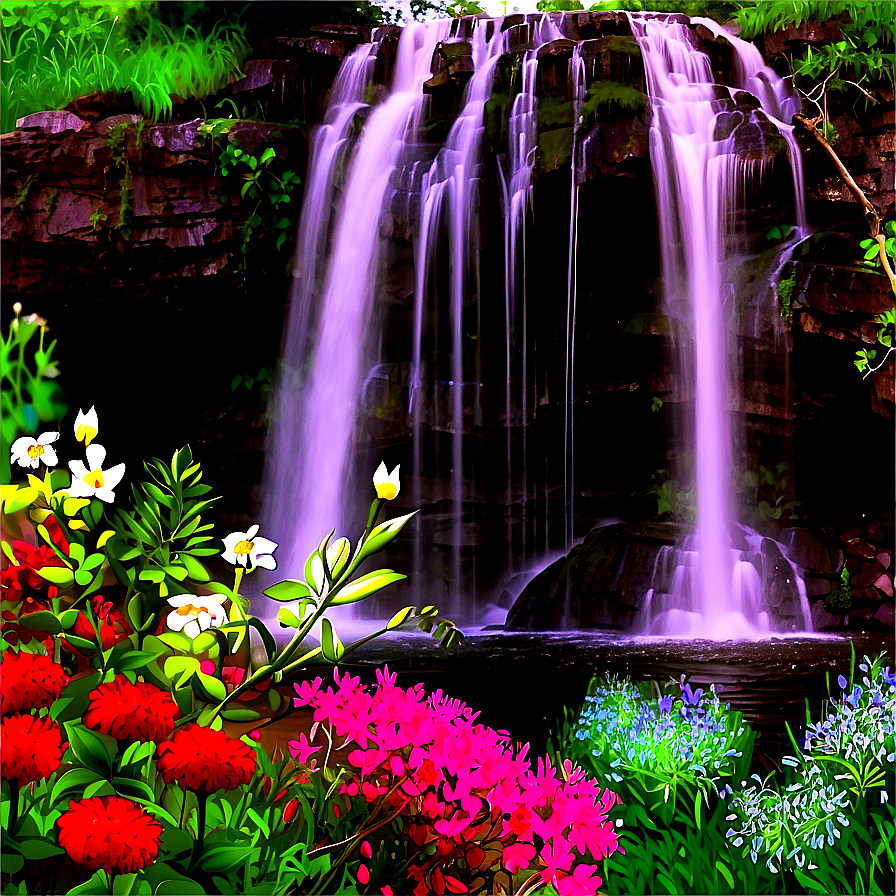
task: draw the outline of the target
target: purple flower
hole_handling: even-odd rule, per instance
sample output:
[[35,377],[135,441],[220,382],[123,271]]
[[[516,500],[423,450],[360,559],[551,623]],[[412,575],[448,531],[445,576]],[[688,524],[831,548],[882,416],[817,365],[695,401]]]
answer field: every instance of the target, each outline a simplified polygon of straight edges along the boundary
[[673,700],[672,696],[664,696],[659,701],[658,707],[661,713],[668,716],[671,711]]

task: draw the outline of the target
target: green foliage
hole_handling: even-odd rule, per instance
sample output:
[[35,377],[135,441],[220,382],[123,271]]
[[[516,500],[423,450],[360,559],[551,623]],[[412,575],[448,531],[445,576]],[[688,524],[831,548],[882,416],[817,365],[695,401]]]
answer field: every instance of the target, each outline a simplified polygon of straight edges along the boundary
[[23,177],[17,183],[13,201],[14,207],[18,210],[23,208],[26,203],[32,187],[37,175],[31,174]]
[[269,392],[272,386],[273,368],[266,366],[262,366],[255,375],[251,375],[246,372],[236,374],[231,383],[231,391],[236,392],[241,386],[249,391]]
[[845,564],[841,574],[841,580],[839,585],[835,586],[829,594],[824,597],[824,608],[829,612],[836,615],[841,615],[849,612],[852,608],[852,600],[850,582],[850,574]]
[[[241,180],[240,199],[247,204],[248,210],[245,222],[241,225],[242,245],[242,257],[235,268],[245,274],[254,233],[263,227],[274,243],[274,250],[282,250],[294,230],[297,207],[291,215],[284,207],[291,202],[291,196],[301,179],[294,170],[286,170],[277,175],[272,168],[277,159],[276,151],[270,147],[253,152],[239,146],[227,136],[218,154],[219,171],[224,178]],[[201,135],[213,137],[227,135],[235,122],[231,119],[208,120],[200,129]]]
[[12,131],[18,118],[40,110],[60,109],[76,97],[95,91],[130,91],[145,115],[157,119],[170,115],[173,107],[171,95],[200,96],[214,93],[240,72],[240,66],[249,49],[244,27],[238,20],[218,22],[204,34],[188,24],[166,25],[161,20],[158,2],[111,2],[107,0],[56,0],[52,2],[12,0],[3,4],[0,43],[2,54],[2,132]]
[[793,289],[795,285],[795,277],[792,273],[790,276],[779,281],[777,288],[781,316],[789,323],[792,319],[793,311],[792,307]]
[[894,58],[892,46],[896,29],[896,7],[890,2],[795,2],[791,0],[772,0],[768,2],[742,4],[735,17],[741,28],[741,36],[750,39],[764,32],[777,31],[809,21],[819,22],[838,21],[842,40],[819,46],[807,46],[804,55],[792,61],[795,78],[817,82],[825,79],[827,91],[844,91],[851,85],[863,90],[878,83],[894,81]]
[[592,83],[588,89],[581,113],[583,125],[587,123],[599,114],[604,114],[616,116],[640,114],[646,107],[647,103],[646,96],[640,91],[629,85],[618,82],[605,80],[599,80]]
[[691,16],[702,16],[711,18],[718,22],[724,23],[732,19],[735,12],[743,6],[743,2],[714,2],[714,0],[669,0],[608,0],[592,5],[589,9],[596,10],[616,9],[635,12],[653,12],[676,13]]
[[896,826],[896,810],[890,798],[894,791],[894,714],[896,695],[893,674],[882,655],[872,663],[867,657],[857,666],[861,679],[857,680],[854,656],[849,681],[842,675],[837,677],[843,695],[829,704],[827,718],[813,725],[808,717],[803,747],[790,735],[796,755],[784,757],[784,784],[753,775],[756,784],[734,794],[727,837],[754,863],[782,876],[789,892],[882,894],[892,892],[894,869],[893,837]]
[[[883,264],[880,258],[880,247],[878,241],[870,238],[861,241],[860,246],[864,251],[863,264],[878,271],[882,271]],[[891,268],[896,260],[896,221],[887,221],[882,230],[886,238],[884,243],[886,255],[890,258]]]
[[857,352],[854,363],[858,370],[866,377],[871,373],[879,369],[894,350],[893,341],[896,334],[896,307],[875,316],[874,321],[878,326],[877,335],[878,344],[887,349],[886,353],[881,361],[872,368],[871,363],[877,356],[877,351],[873,349],[864,349]]
[[586,7],[578,0],[540,0],[536,5],[536,9],[540,12],[557,12],[583,10]]
[[106,544],[110,564],[119,582],[127,586],[126,612],[135,630],[142,634],[154,627],[157,615],[167,596],[192,590],[191,583],[208,583],[211,577],[202,560],[220,553],[220,544],[211,534],[212,524],[203,524],[201,515],[211,509],[219,499],[205,497],[212,488],[201,482],[202,476],[199,463],[193,463],[191,449],[187,446],[174,453],[170,465],[155,458],[143,466],[148,478],[132,485],[133,499],[132,510],[119,509],[113,522],[114,533]]
[[774,884],[763,868],[757,869],[728,844],[724,835],[726,807],[723,797],[732,784],[748,775],[755,736],[738,712],[731,712],[711,691],[705,695],[680,681],[662,685],[610,678],[592,680],[584,706],[560,726],[556,754],[579,765],[601,785],[619,793],[622,803],[613,813],[621,821],[619,853],[605,860],[602,875],[607,893],[741,893],[774,892]]
[[[692,523],[696,517],[696,505],[694,489],[681,489],[676,479],[667,479],[667,471],[663,469],[658,469],[651,474],[652,484],[634,497],[653,497],[657,503],[656,516],[672,515],[676,520],[687,524]],[[662,406],[662,399],[653,398],[652,403],[652,411],[658,411]],[[656,405],[656,400],[660,402],[659,406]]]
[[793,510],[802,502],[786,500],[788,488],[788,477],[789,465],[785,462],[781,462],[773,469],[760,465],[758,473],[749,471],[744,475],[746,485],[752,492],[760,520],[767,524],[790,518]]
[[[0,345],[0,372],[2,420],[0,426],[4,448],[0,461],[3,483],[11,482],[9,448],[20,435],[36,435],[41,423],[57,425],[66,412],[67,406],[61,389],[56,380],[60,372],[53,358],[56,340],[46,345],[47,322],[35,314],[20,317],[21,305],[14,306],[15,316],[10,323],[8,333]],[[37,335],[36,346],[33,340]]]

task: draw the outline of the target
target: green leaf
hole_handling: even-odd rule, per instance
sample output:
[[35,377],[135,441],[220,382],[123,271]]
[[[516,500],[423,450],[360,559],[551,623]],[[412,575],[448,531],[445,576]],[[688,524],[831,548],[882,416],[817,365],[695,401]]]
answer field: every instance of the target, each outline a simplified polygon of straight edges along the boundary
[[138,797],[150,801],[154,801],[154,794],[152,789],[145,782],[127,777],[117,776],[112,778],[111,783],[114,789],[123,796],[128,797]]
[[68,896],[108,896],[108,884],[104,873],[98,870],[85,882],[76,886],[68,891]]
[[86,768],[73,768],[63,774],[56,782],[51,792],[50,799],[51,805],[55,805],[68,790],[83,790],[88,785],[100,779],[98,773]]
[[75,576],[70,569],[59,567],[43,567],[36,572],[44,579],[49,582],[56,585],[66,587],[72,584],[75,580]]
[[39,489],[32,487],[21,487],[11,497],[6,499],[4,509],[7,514],[12,514],[32,504],[39,494]]
[[[207,702],[217,701],[219,703],[226,699],[227,693],[226,688],[222,681],[214,677],[198,671],[190,679],[193,690]],[[166,664],[166,674],[167,672],[167,662]]]
[[20,617],[19,623],[26,628],[32,631],[44,631],[54,634],[58,634],[63,630],[63,626],[57,616],[50,611],[40,610]]
[[112,758],[117,747],[117,743],[111,738],[86,728],[78,721],[65,721],[64,725],[71,750],[82,764],[103,778],[108,778],[112,771]]
[[337,596],[331,602],[331,606],[340,606],[361,600],[383,589],[394,582],[405,579],[405,575],[389,570],[378,570],[359,578],[339,589]]
[[261,717],[259,713],[253,710],[241,708],[229,709],[229,708],[222,711],[221,715],[226,721],[241,722],[255,721]]
[[232,843],[219,846],[214,846],[204,851],[199,861],[199,866],[203,871],[213,874],[231,871],[247,863],[259,850],[255,847],[242,847]]
[[281,607],[278,612],[277,617],[278,622],[283,626],[293,628],[298,628],[301,624],[300,619],[289,609],[285,607]]
[[286,602],[290,602],[303,598],[312,596],[314,592],[309,587],[304,581],[292,579],[288,579],[267,588],[263,592],[265,595],[277,601]]
[[394,630],[398,628],[412,617],[416,611],[416,607],[410,606],[402,609],[391,618],[387,624],[386,628],[389,630]]
[[180,677],[176,684],[181,687],[192,674],[199,672],[200,662],[195,657],[187,656],[173,656],[166,659],[164,665],[164,674],[173,680],[178,676]]
[[161,654],[148,651],[133,651],[129,650],[116,657],[112,666],[116,671],[135,670],[141,668]]
[[332,663],[338,663],[342,658],[344,651],[344,646],[338,637],[332,624],[328,618],[323,617],[321,621],[321,651],[325,660]]
[[194,557],[186,553],[182,553],[178,555],[178,559],[185,569],[190,578],[198,582],[209,582],[210,576],[203,564]]
[[154,892],[158,896],[205,896],[205,890],[196,882],[192,880],[184,878],[174,880],[167,880],[158,885]]

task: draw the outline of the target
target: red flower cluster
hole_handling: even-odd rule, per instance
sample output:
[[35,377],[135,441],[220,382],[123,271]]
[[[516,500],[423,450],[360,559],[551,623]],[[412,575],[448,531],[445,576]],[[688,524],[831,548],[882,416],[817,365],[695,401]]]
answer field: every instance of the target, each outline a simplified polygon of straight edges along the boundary
[[79,802],[70,801],[69,808],[57,821],[59,843],[73,861],[85,865],[92,872],[100,868],[111,874],[130,874],[151,864],[158,856],[162,825],[133,802],[118,796],[101,796],[86,799]]
[[169,693],[148,682],[139,682],[132,684],[124,675],[118,675],[112,682],[101,684],[89,694],[89,705],[83,716],[84,725],[120,740],[135,741],[161,741],[169,737],[175,729],[176,721],[183,716]]
[[[347,762],[358,770],[340,789],[346,809],[359,797],[372,804],[372,817],[384,811],[403,816],[410,858],[407,886],[417,894],[514,891],[527,879],[517,877],[526,872],[555,887],[560,895],[594,896],[601,883],[597,863],[618,849],[618,837],[608,815],[619,796],[602,788],[567,760],[559,771],[546,759],[539,759],[535,771],[526,757],[527,749],[511,751],[509,735],[475,723],[476,714],[458,701],[447,698],[439,691],[427,698],[420,685],[408,691],[395,687],[395,675],[377,671],[378,689],[370,695],[357,678],[335,676],[338,687],[323,690],[321,678],[298,685],[295,705],[313,707],[315,723],[328,725],[334,741],[348,751]],[[310,749],[305,742],[290,742],[292,755],[307,758]],[[360,883],[369,882],[369,868],[361,863],[357,872]]]
[[[224,666],[221,671],[221,679],[228,694],[234,691],[240,684],[245,676],[245,669],[239,666]],[[256,698],[262,693],[268,690],[272,680],[268,678],[252,686],[236,697],[236,701],[247,702]],[[209,660],[205,660],[200,663],[200,672],[209,675],[214,675],[216,670],[216,664]]]
[[[42,597],[45,589],[49,598],[57,596],[59,590],[49,583],[38,574],[38,570],[47,567],[63,567],[64,564],[49,545],[35,546],[26,541],[15,540],[12,545],[13,554],[17,561],[16,565],[10,564],[0,571],[0,585],[3,600],[17,602],[31,596]],[[68,543],[59,524],[51,515],[43,522],[53,542],[63,553],[68,554]]]
[[61,667],[47,656],[43,655],[8,650],[3,653],[2,674],[0,681],[0,710],[3,715],[51,706],[69,683],[69,678]]
[[63,742],[60,728],[48,717],[40,717],[29,715],[11,715],[0,720],[0,755],[3,779],[17,782],[19,786],[39,781],[48,777],[58,769],[68,744]]
[[179,783],[196,791],[213,792],[222,788],[229,791],[252,780],[256,767],[256,755],[254,750],[241,740],[230,737],[221,732],[192,723],[178,730],[167,740],[157,745],[156,752],[156,767],[160,776],[169,784]]

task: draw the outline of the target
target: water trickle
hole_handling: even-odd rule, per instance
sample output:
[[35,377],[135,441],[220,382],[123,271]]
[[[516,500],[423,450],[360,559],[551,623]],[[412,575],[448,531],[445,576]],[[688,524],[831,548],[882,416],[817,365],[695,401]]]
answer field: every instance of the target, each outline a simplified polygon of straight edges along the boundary
[[[354,515],[347,499],[352,494],[351,467],[359,395],[370,346],[371,313],[376,284],[380,242],[380,217],[389,200],[392,174],[404,159],[406,145],[417,140],[423,103],[422,82],[429,77],[434,47],[448,34],[450,19],[424,25],[412,23],[405,27],[399,42],[392,86],[388,96],[369,113],[346,173],[338,207],[331,212],[338,158],[370,82],[370,57],[376,50],[359,48],[339,73],[343,102],[334,102],[314,147],[300,231],[300,251],[308,251],[307,268],[299,275],[299,297],[294,296],[284,353],[285,372],[278,387],[276,422],[268,443],[266,523],[281,535],[280,566],[296,571],[325,534],[335,527],[340,535]],[[307,308],[320,307],[317,321],[309,320]],[[311,349],[307,370],[303,370],[309,344]],[[324,223],[333,215],[331,228]]]
[[[668,312],[686,326],[694,346],[691,352],[677,345],[680,375],[694,386],[695,404],[691,443],[695,451],[696,520],[694,536],[682,547],[666,605],[652,595],[650,619],[645,620],[646,633],[717,638],[758,637],[769,630],[762,576],[733,545],[729,524],[738,516],[732,492],[738,475],[730,409],[735,399],[735,373],[728,359],[733,355],[730,323],[736,316],[731,247],[741,238],[739,224],[749,191],[761,181],[770,165],[770,138],[778,133],[786,142],[793,172],[798,231],[805,229],[801,172],[791,129],[780,121],[798,109],[798,102],[779,78],[765,66],[754,47],[731,37],[739,86],[755,94],[756,101],[715,83],[709,59],[697,44],[693,31],[679,19],[634,15],[629,18],[642,52],[653,119],[649,137],[658,208],[662,264]],[[718,36],[730,39],[715,23],[698,20]]]

